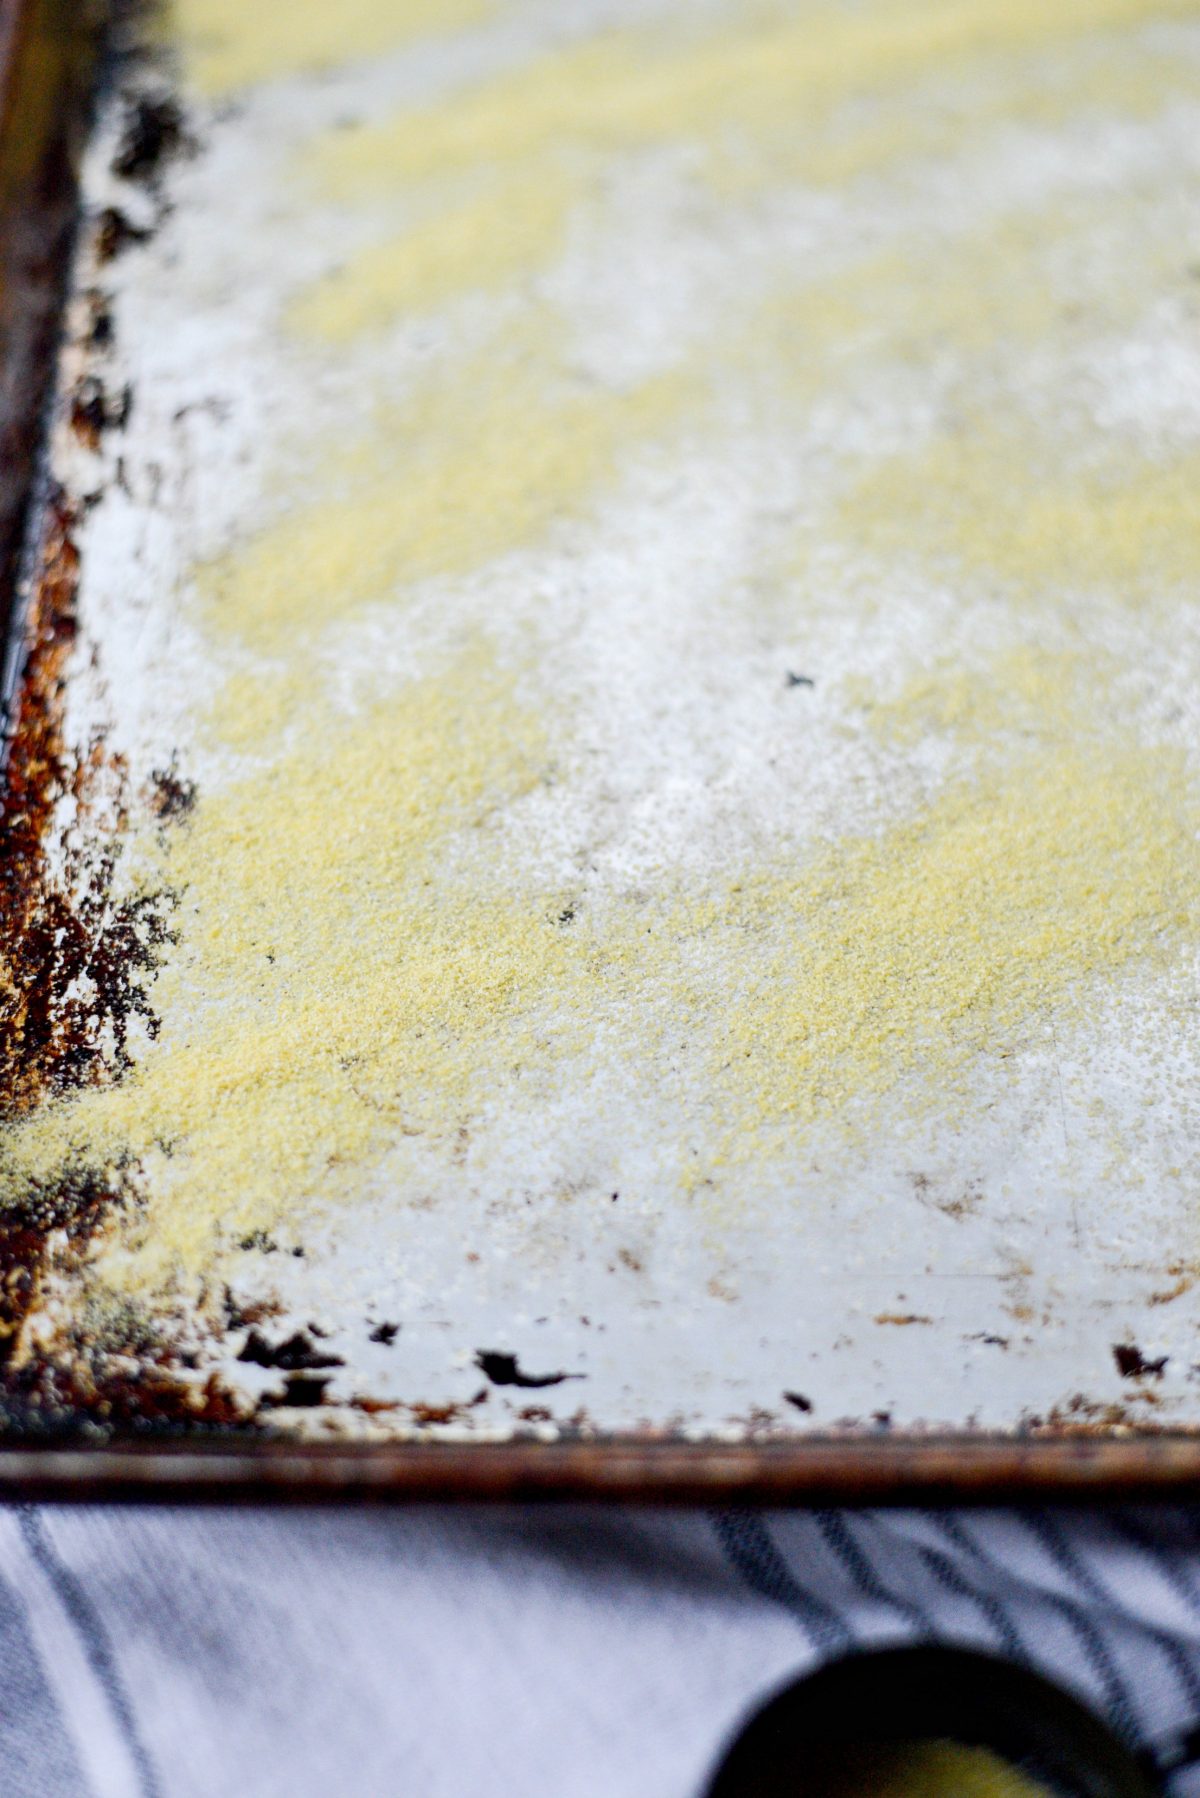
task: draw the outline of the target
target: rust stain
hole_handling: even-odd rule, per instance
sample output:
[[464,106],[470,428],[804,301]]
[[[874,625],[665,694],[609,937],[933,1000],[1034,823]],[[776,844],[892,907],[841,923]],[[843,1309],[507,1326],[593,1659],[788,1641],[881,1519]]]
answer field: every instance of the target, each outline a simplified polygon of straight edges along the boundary
[[[0,824],[0,1122],[12,1122],[54,1096],[119,1075],[129,1064],[128,1029],[137,1016],[152,1035],[157,1026],[147,992],[170,931],[172,895],[113,902],[111,888],[116,852],[114,833],[125,818],[124,767],[99,744],[77,757],[64,740],[63,711],[66,664],[78,637],[76,606],[79,572],[75,505],[58,489],[45,505],[39,562],[30,600],[24,665],[8,741]],[[53,1342],[24,1353],[22,1328],[36,1311],[49,1267],[79,1266],[112,1210],[126,1203],[122,1171],[79,1168],[50,1188],[32,1188],[0,1215],[0,1434],[28,1438],[189,1430],[199,1427],[253,1428],[243,1403],[211,1377],[203,1386],[187,1380],[184,1361],[168,1342],[140,1337],[132,1324],[98,1338],[80,1317],[59,1328]],[[65,804],[85,819],[103,798],[112,826],[74,835],[92,846],[71,850],[57,874],[50,867],[49,847],[56,811]]]
[[99,450],[103,434],[110,429],[125,429],[132,407],[132,391],[127,385],[116,395],[110,393],[99,376],[89,373],[78,381],[70,398],[68,416],[72,429],[84,446],[94,452]]
[[877,1325],[903,1326],[918,1325],[932,1325],[933,1319],[923,1314],[891,1312],[883,1312],[875,1316],[874,1321]]
[[[1095,1439],[1130,1433],[1155,1434],[1155,1426],[1149,1424],[1121,1402],[1102,1403],[1089,1400],[1081,1393],[1076,1393],[1063,1404],[1054,1406],[1044,1415],[1032,1413],[1021,1420],[1020,1434],[1069,1438]],[[1139,1393],[1139,1401],[1152,1395]]]
[[226,1285],[223,1296],[223,1311],[227,1326],[231,1331],[252,1326],[279,1315],[281,1308],[277,1301],[270,1299],[262,1299],[243,1304],[235,1298],[230,1288]]
[[1167,1267],[1166,1272],[1173,1277],[1173,1283],[1169,1287],[1151,1294],[1148,1301],[1152,1305],[1159,1306],[1171,1303],[1188,1292],[1195,1285],[1196,1274],[1194,1269],[1182,1263],[1176,1263]]
[[0,956],[3,968],[3,990],[0,994],[0,1103],[8,1114],[25,1110],[65,1072],[62,1034],[55,1013],[56,977],[63,958],[58,938],[60,905],[48,893],[46,842],[54,806],[79,783],[68,769],[61,718],[65,662],[77,635],[75,603],[80,558],[74,539],[75,511],[60,491],[50,501],[39,572],[31,601],[26,660],[8,752],[3,809],[0,813]]
[[[44,1099],[127,1070],[129,1025],[136,1016],[153,1037],[159,1024],[148,999],[149,987],[166,945],[175,940],[169,921],[176,900],[170,892],[113,902],[111,895],[118,832],[126,817],[123,763],[97,743],[80,759],[66,747],[61,726],[65,664],[77,634],[75,603],[80,557],[74,540],[75,509],[60,492],[49,504],[40,567],[31,606],[27,657],[8,754],[0,844],[0,1117],[19,1115]],[[77,819],[88,820],[102,799],[111,810],[112,827],[73,833],[88,846],[69,849],[61,872],[52,874],[48,858],[49,829],[59,804],[74,804]]]
[[408,1407],[413,1422],[420,1426],[448,1425],[460,1420],[466,1416],[469,1407],[465,1404],[452,1402],[441,1404],[414,1402]]
[[134,225],[124,212],[112,205],[103,209],[97,217],[94,242],[97,259],[102,265],[112,261],[129,246],[146,242],[153,234],[151,229]]

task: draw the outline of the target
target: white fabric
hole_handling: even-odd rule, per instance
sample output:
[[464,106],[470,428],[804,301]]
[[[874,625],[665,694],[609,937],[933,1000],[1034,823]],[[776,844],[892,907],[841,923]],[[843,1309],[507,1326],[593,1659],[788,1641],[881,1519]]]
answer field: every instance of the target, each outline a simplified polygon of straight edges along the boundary
[[[1164,1743],[1200,1716],[1200,1522],[1184,1512],[683,1514],[552,1508],[520,1511],[269,1511],[45,1508],[0,1512],[0,1666],[11,1701],[0,1718],[0,1788],[27,1798],[336,1798],[343,1793],[372,1798],[700,1798],[729,1734],[780,1682],[855,1644],[930,1638],[971,1643],[1027,1660],[1076,1690],[1137,1744]],[[1172,1796],[1200,1790],[1184,1773],[1171,1784]]]

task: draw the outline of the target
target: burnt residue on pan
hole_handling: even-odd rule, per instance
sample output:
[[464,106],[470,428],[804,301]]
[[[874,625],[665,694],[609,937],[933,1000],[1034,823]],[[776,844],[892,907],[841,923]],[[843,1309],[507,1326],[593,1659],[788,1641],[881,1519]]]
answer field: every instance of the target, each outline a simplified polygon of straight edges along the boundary
[[136,225],[120,208],[110,206],[103,209],[97,217],[95,242],[98,261],[102,264],[112,261],[130,246],[146,242],[153,234],[150,228]]
[[178,757],[173,757],[169,768],[153,770],[151,805],[157,817],[164,823],[176,821],[187,816],[195,805],[197,794],[196,782],[179,774]]
[[69,415],[72,427],[81,441],[91,450],[98,451],[104,432],[111,429],[124,430],[132,408],[132,392],[128,385],[113,395],[98,375],[89,373],[78,382],[70,400]]
[[[49,480],[40,492],[27,553],[16,687],[6,720],[0,805],[0,1123],[13,1125],[38,1105],[123,1073],[130,1065],[129,1038],[133,1025],[152,1036],[158,1027],[149,995],[156,969],[173,936],[173,893],[120,897],[113,888],[120,838],[133,806],[145,805],[165,830],[187,817],[195,787],[174,765],[155,774],[151,793],[131,795],[125,765],[98,739],[80,748],[69,741],[63,720],[68,664],[78,650],[79,525],[97,493],[80,500]],[[129,1168],[76,1166],[50,1184],[30,1185],[0,1213],[0,1441],[250,1426],[246,1407],[212,1379],[186,1378],[188,1356],[126,1307],[53,1303],[64,1280],[82,1295],[89,1248],[118,1212],[136,1201]],[[70,355],[75,373],[59,406],[74,436],[92,453],[128,418],[130,394],[111,390],[92,365],[113,346],[114,324],[109,298],[92,286]],[[178,108],[133,97],[126,101],[126,129],[117,157],[130,162],[129,179],[154,188],[161,162],[186,146]],[[53,177],[56,254],[65,259],[67,240],[60,215],[74,207],[74,166],[57,133],[47,132],[48,181]],[[34,419],[53,380],[51,335],[42,330],[37,388],[26,379],[18,397]],[[103,215],[90,232],[96,262],[103,264],[115,226]],[[33,34],[53,24],[51,4],[27,10]],[[135,8],[117,6],[111,48],[121,62],[120,28]],[[26,491],[33,481],[33,426],[24,435]],[[7,601],[16,562],[5,552],[0,573]],[[42,283],[58,300],[62,272],[45,268]],[[72,93],[53,103],[80,105],[77,71],[71,71]],[[120,231],[126,243],[147,235],[139,226]],[[87,827],[63,832],[64,817]]]
[[133,96],[127,103],[123,135],[111,167],[118,178],[153,186],[160,180],[164,164],[192,147],[186,128],[183,111],[173,95],[162,92]]
[[139,1016],[152,1036],[157,1027],[147,990],[172,932],[172,893],[114,901],[111,888],[115,859],[112,831],[79,832],[64,865],[52,873],[48,857],[49,828],[56,808],[67,801],[82,819],[100,795],[119,825],[126,807],[123,765],[97,743],[81,761],[64,742],[61,711],[64,665],[76,638],[75,602],[79,560],[74,534],[75,511],[60,492],[47,505],[41,559],[28,613],[26,659],[9,746],[0,830],[0,957],[5,985],[0,996],[0,1105],[10,1118],[39,1101],[127,1068],[129,1022]]
[[479,1350],[475,1357],[475,1364],[493,1385],[518,1387],[524,1389],[540,1389],[558,1385],[567,1381],[583,1378],[581,1374],[558,1371],[546,1374],[530,1374],[521,1369],[514,1354],[493,1350]]
[[1162,1378],[1169,1358],[1165,1355],[1155,1358],[1147,1358],[1137,1345],[1132,1343],[1114,1344],[1113,1351],[1114,1362],[1122,1378]]
[[76,217],[76,181],[98,48],[96,11],[73,0],[29,0],[8,10],[11,17],[0,62],[0,267],[0,384],[5,400],[0,416],[0,635],[11,628],[10,600],[15,582],[47,387]]
[[[100,847],[76,851],[56,870],[49,861],[50,830],[58,806],[70,804],[83,817],[100,796],[118,821],[126,803],[121,764],[97,745],[81,760],[67,746],[63,726],[64,672],[77,636],[76,606],[79,566],[74,507],[59,491],[45,506],[42,546],[27,613],[25,660],[8,747],[0,839],[0,1112],[9,1123],[43,1101],[120,1073],[128,1061],[128,1030],[136,1017],[152,1035],[156,1026],[148,988],[171,931],[172,894],[116,901],[111,890],[116,852],[103,831],[78,833]],[[133,1316],[71,1317],[30,1355],[22,1331],[37,1309],[48,1271],[82,1265],[91,1240],[128,1196],[123,1168],[76,1169],[50,1187],[31,1189],[0,1216],[0,1438],[245,1425],[244,1408],[214,1380],[200,1387],[183,1379],[171,1345],[147,1338]],[[180,810],[188,788],[173,775],[161,817]]]

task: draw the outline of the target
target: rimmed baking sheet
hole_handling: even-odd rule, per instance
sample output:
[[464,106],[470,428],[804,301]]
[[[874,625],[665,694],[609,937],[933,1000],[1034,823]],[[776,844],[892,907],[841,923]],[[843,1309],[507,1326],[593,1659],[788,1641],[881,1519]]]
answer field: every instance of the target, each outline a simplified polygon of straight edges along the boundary
[[[1191,1478],[1200,1405],[1196,1327],[1197,639],[1200,14],[1184,3],[899,5],[363,5],[332,34],[323,6],[251,22],[212,0],[110,22],[17,615],[5,833],[4,1413],[11,1479],[172,1490],[603,1491],[682,1497],[1120,1488]],[[23,27],[63,54],[53,119],[72,114],[64,15],[43,4]]]

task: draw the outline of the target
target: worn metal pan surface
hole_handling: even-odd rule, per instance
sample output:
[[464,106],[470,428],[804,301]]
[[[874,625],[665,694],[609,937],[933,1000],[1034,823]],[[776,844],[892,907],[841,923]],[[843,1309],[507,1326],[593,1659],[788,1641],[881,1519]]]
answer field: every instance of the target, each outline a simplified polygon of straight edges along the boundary
[[[1199,1469],[1197,1015],[1200,932],[1200,279],[1200,9],[1189,0],[644,3],[468,0],[256,9],[210,0],[104,18],[33,0],[5,14],[6,453],[0,536],[14,601],[3,834],[2,1483],[51,1492],[871,1495],[1166,1489]],[[90,129],[75,199],[73,152],[90,93]]]

